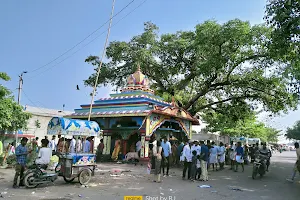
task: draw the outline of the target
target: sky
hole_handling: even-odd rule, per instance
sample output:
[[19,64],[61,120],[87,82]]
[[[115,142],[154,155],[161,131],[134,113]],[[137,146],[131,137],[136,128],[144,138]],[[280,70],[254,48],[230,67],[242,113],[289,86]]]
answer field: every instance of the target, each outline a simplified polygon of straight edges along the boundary
[[[34,0],[19,1],[15,0],[2,0],[0,4],[0,57],[1,61],[0,70],[6,72],[11,77],[11,81],[3,84],[13,91],[17,98],[18,77],[24,70],[29,72],[23,76],[24,82],[21,98],[21,104],[56,109],[61,109],[65,103],[65,110],[72,110],[80,107],[80,104],[90,104],[92,88],[84,86],[83,82],[93,71],[93,67],[84,62],[85,58],[90,55],[101,55],[103,48],[108,24],[99,29],[108,19],[111,11],[112,0],[91,0],[87,1],[71,0],[46,0],[42,1]],[[265,0],[216,0],[212,1],[202,0],[135,0],[118,15],[114,18],[109,41],[127,41],[133,36],[140,34],[143,30],[143,23],[149,21],[153,22],[160,27],[160,33],[175,32],[181,30],[193,30],[196,24],[212,19],[216,20],[221,23],[237,18],[248,21],[252,24],[263,23]],[[288,115],[271,119],[267,117],[261,117],[271,125],[282,129],[293,124],[299,116],[300,112],[293,112]],[[115,9],[116,14],[133,0],[116,0]],[[112,88],[106,87],[99,90],[95,99],[109,96]],[[76,85],[80,86],[80,91],[76,90]],[[87,38],[92,32],[99,30]],[[81,40],[86,39],[76,46]]]

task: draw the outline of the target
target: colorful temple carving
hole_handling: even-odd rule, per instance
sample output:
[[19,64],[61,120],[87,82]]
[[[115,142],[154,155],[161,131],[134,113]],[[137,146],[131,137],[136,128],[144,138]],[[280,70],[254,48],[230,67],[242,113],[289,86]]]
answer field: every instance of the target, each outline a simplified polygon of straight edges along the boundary
[[[155,133],[158,139],[164,136],[168,137],[172,136],[179,140],[190,139],[192,131],[192,125],[198,125],[199,121],[174,103],[165,102],[161,97],[154,95],[154,91],[150,89],[150,81],[141,71],[139,66],[137,71],[128,77],[127,82],[127,86],[119,93],[111,94],[109,98],[102,98],[94,102],[92,109],[91,120],[98,122],[103,132],[104,147],[105,146],[103,154],[110,155],[113,150],[115,140],[121,139],[122,152],[124,156],[128,151],[134,151],[136,142],[140,139],[142,144],[142,147],[140,157],[147,159],[149,150],[149,142],[151,135]],[[88,117],[90,105],[81,105],[81,109],[75,109],[75,113],[67,117],[75,119],[87,119]]]

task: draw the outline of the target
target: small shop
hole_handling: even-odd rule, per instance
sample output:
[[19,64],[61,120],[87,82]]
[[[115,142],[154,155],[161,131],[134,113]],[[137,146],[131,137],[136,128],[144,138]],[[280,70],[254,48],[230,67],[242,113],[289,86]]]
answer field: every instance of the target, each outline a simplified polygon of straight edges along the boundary
[[[129,152],[136,152],[136,145],[138,141],[141,147],[139,153],[140,159],[148,159],[149,155],[149,142],[152,135],[155,133],[157,140],[165,136],[171,140],[182,141],[191,138],[192,130],[192,125],[199,125],[199,121],[186,111],[177,106],[175,102],[166,102],[160,97],[155,95],[155,91],[151,90],[149,80],[141,71],[138,66],[138,70],[127,78],[127,86],[118,93],[110,94],[110,98],[101,98],[95,101],[92,106],[91,120],[97,122],[103,132],[103,137],[104,147],[103,154],[109,157],[113,154],[121,155],[122,158]],[[66,117],[74,119],[88,119],[90,105],[81,105],[81,109],[75,109],[74,113]]]

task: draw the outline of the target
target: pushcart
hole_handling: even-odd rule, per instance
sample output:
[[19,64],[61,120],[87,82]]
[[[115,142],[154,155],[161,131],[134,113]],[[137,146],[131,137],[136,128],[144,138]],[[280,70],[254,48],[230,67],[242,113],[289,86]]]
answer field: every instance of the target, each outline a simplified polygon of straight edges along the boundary
[[[83,185],[88,184],[94,174],[96,167],[96,158],[95,154],[88,152],[79,152],[71,153],[65,150],[63,154],[58,152],[59,162],[55,169],[55,171],[58,175],[63,177],[66,182],[71,182],[78,178],[79,183]],[[53,117],[49,122],[47,131],[48,135],[60,135],[65,138],[69,136],[74,137],[78,140],[78,136],[83,137],[98,136],[100,133],[100,127],[96,122],[83,120],[71,119],[60,117]]]

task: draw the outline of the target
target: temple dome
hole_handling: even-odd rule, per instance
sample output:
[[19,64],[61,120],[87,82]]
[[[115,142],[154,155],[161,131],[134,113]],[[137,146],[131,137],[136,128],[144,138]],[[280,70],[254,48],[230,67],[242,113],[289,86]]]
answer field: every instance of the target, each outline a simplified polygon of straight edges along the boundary
[[141,72],[140,66],[138,66],[137,71],[129,76],[127,79],[127,86],[139,85],[144,86],[149,86],[149,81],[147,77]]
[[141,70],[140,66],[138,66],[137,71],[129,76],[127,79],[127,87],[122,90],[121,91],[121,92],[132,91],[143,91],[148,92],[153,94],[154,92],[154,91],[150,89],[150,82],[147,76],[144,75],[141,71]]

